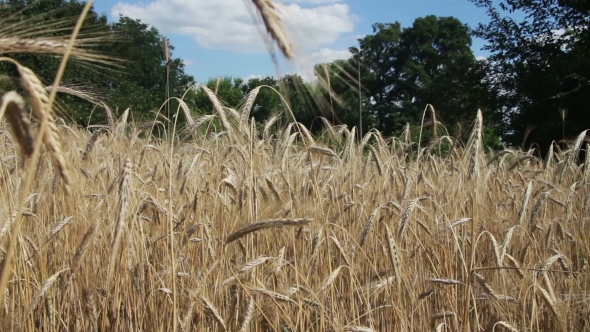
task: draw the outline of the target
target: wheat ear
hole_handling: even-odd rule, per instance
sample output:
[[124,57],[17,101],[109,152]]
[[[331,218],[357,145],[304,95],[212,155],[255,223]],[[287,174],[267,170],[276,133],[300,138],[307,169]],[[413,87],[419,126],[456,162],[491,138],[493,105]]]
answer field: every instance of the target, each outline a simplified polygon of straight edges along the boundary
[[270,0],[252,0],[253,5],[254,4],[261,16],[265,25],[267,31],[273,39],[275,41],[285,57],[289,59],[294,59],[293,48],[290,39],[282,25],[281,20],[277,12],[274,2]]
[[71,195],[71,184],[70,171],[62,151],[62,147],[59,138],[59,133],[53,116],[49,107],[49,96],[38,78],[30,69],[17,63],[17,68],[21,77],[21,85],[29,97],[34,113],[38,120],[42,123],[47,121],[48,129],[44,135],[43,139],[52,159],[58,170],[64,182],[66,193]]
[[299,218],[297,219],[275,219],[257,222],[244,226],[228,236],[226,240],[226,245],[250,233],[263,229],[278,227],[289,226],[301,226],[309,224],[313,219]]
[[28,157],[32,155],[34,148],[34,139],[27,113],[25,110],[25,105],[24,101],[20,95],[13,91],[10,91],[3,95],[0,104],[0,119],[5,111],[5,113],[8,120],[12,127],[12,130],[21,148],[22,154]]
[[129,200],[128,193],[128,186],[132,166],[131,161],[127,159],[122,172],[119,185],[119,196],[117,220],[115,228],[115,233],[111,245],[111,251],[108,270],[107,282],[107,286],[110,287],[110,283],[113,275],[122,238],[125,225],[125,217],[128,207]]

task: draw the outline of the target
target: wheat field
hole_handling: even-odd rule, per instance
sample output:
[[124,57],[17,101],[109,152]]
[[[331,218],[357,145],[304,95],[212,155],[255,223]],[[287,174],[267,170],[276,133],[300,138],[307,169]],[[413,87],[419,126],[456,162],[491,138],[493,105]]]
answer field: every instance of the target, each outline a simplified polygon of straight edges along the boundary
[[422,146],[403,137],[386,141],[376,132],[369,132],[359,143],[354,130],[331,125],[323,137],[315,138],[303,127],[293,123],[272,133],[273,118],[257,133],[245,110],[217,109],[228,127],[219,134],[195,131],[213,117],[191,119],[193,135],[180,140],[147,141],[142,133],[152,129],[126,123],[126,114],[114,122],[112,128],[90,133],[84,129],[55,125],[69,179],[64,181],[62,165],[45,149],[35,170],[32,188],[21,208],[17,199],[25,175],[17,137],[6,122],[1,133],[3,221],[0,237],[4,253],[17,211],[24,213],[2,309],[2,330],[149,331],[171,331],[175,322],[181,331],[397,331],[457,331],[469,324],[474,330],[551,331],[587,330],[588,300],[587,250],[588,169],[575,163],[583,136],[566,151],[555,150],[544,162],[524,152],[506,151],[493,156],[482,151],[480,112],[470,141],[463,147],[446,136]]
[[[184,117],[187,125],[167,133],[164,122],[132,123],[129,109],[116,120],[106,106],[109,123],[96,131],[65,124],[51,110],[57,89],[45,88],[32,70],[4,57],[18,67],[23,96],[11,91],[2,96],[0,111],[1,200],[0,209],[0,328],[9,331],[587,331],[590,299],[587,263],[589,248],[590,153],[579,161],[580,152],[589,150],[585,130],[565,148],[554,144],[544,160],[537,157],[539,151],[506,150],[496,153],[484,150],[482,113],[477,110],[470,138],[466,143],[433,131],[433,139],[412,141],[409,126],[401,137],[386,138],[373,130],[359,139],[356,129],[333,125],[323,118],[325,132],[316,137],[298,122],[289,123],[278,115],[256,124],[249,114],[259,89],[254,89],[237,109],[224,107],[211,90],[199,85],[209,96],[216,113],[195,118],[181,101],[175,118]],[[254,1],[270,32],[277,23],[263,6],[268,1]],[[76,30],[68,47],[52,51],[56,54],[92,57],[73,46]],[[434,110],[430,109],[431,122],[438,128]],[[280,47],[286,53],[291,46],[284,40]],[[274,31],[273,37],[279,41],[282,35]],[[56,76],[56,88],[64,66]],[[221,127],[212,131],[213,120]]]

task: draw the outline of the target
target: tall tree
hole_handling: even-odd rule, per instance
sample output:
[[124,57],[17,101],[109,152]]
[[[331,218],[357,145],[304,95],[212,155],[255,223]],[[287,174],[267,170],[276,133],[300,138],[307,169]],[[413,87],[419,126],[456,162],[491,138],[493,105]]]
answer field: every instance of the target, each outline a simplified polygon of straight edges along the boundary
[[433,105],[446,123],[450,124],[464,118],[467,113],[472,119],[479,107],[494,113],[494,106],[490,104],[491,98],[481,98],[485,91],[475,58],[470,48],[472,41],[467,27],[454,17],[427,16],[415,20],[412,27],[402,29],[399,23],[387,24],[378,23],[373,26],[374,33],[359,40],[359,48],[351,48],[352,57],[351,62],[353,67],[359,65],[365,93],[372,102],[369,106],[369,111],[375,115],[378,129],[388,134],[398,131],[408,122],[415,123],[419,120],[427,104]]
[[488,72],[488,79],[501,94],[504,107],[504,118],[510,123],[505,137],[514,144],[529,145],[536,142],[544,153],[552,141],[573,136],[590,127],[590,113],[586,110],[589,100],[590,84],[590,32],[588,28],[588,19],[590,12],[590,2],[578,0],[546,0],[542,1],[516,0],[489,1],[485,0],[468,0],[487,11],[490,23],[480,24],[473,31],[474,36],[487,40],[485,48],[490,52]]
[[[167,63],[164,49],[163,36],[159,34],[157,29],[141,22],[121,15],[118,22],[112,24],[112,30],[123,41],[112,44],[108,49],[113,55],[123,58],[128,61],[123,69],[113,73],[109,73],[110,79],[100,82],[104,88],[108,88],[111,102],[121,108],[130,108],[140,115],[159,108],[165,103],[167,95],[167,84],[169,88],[169,96],[174,97],[180,97],[194,82],[193,77],[184,73],[184,64],[180,58],[172,58]],[[174,47],[168,43],[168,52],[173,55]],[[171,101],[171,110],[178,104]],[[103,85],[108,82],[108,86]]]

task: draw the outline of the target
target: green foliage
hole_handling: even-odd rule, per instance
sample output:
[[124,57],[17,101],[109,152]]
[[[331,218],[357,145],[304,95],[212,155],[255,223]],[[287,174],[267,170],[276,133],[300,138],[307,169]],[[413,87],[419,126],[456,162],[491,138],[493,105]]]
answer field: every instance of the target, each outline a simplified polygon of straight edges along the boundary
[[515,145],[522,144],[528,146],[533,143],[538,144],[544,154],[552,141],[575,136],[582,131],[590,127],[590,114],[587,110],[590,87],[590,33],[587,22],[588,12],[590,5],[589,1],[565,0],[529,1],[522,0],[493,2],[485,0],[469,0],[487,11],[490,21],[485,24],[479,24],[474,31],[474,35],[487,41],[486,49],[491,52],[487,73],[489,81],[494,83],[493,87],[501,96],[504,107],[503,118],[508,127],[504,134],[507,141]]
[[[451,134],[460,134],[460,128],[468,126],[473,120],[478,109],[482,109],[486,117],[486,125],[496,132],[501,128],[498,101],[485,78],[484,63],[476,60],[470,48],[471,40],[468,28],[455,18],[427,16],[416,19],[412,27],[403,29],[398,22],[385,24],[379,23],[373,25],[373,33],[359,40],[359,47],[351,47],[352,58],[347,61],[338,60],[332,63],[316,66],[316,73],[322,87],[321,99],[330,101],[329,107],[333,112],[334,122],[358,127],[360,123],[358,112],[360,107],[363,115],[363,132],[375,127],[385,135],[399,135],[407,123],[419,125],[424,111],[429,103],[436,109],[436,120],[443,123]],[[360,98],[358,91],[358,75],[362,84]],[[430,139],[430,132],[425,130],[423,138]]]
[[[372,113],[365,111],[371,107],[368,97],[363,93],[359,94],[358,87],[358,80],[354,75],[357,71],[348,60],[337,60],[328,64],[320,64],[315,66],[315,74],[318,79],[318,83],[319,87],[316,93],[316,101],[320,106],[331,111],[325,115],[326,119],[336,125],[345,125],[349,128],[357,127],[362,129],[363,134],[367,132],[376,125],[375,117]],[[360,114],[362,117],[362,128],[360,118]]]
[[[122,66],[89,64],[72,59],[69,63],[64,76],[62,85],[75,88],[85,93],[87,97],[91,97],[110,106],[119,108],[115,113],[122,113],[126,108],[130,108],[135,120],[152,120],[154,115],[149,113],[158,110],[166,101],[167,83],[170,89],[170,96],[180,96],[195,80],[184,73],[184,65],[180,59],[172,59],[167,64],[162,45],[163,36],[159,34],[158,30],[140,22],[126,17],[120,17],[118,22],[109,25],[105,15],[97,15],[92,9],[82,29],[82,35],[96,35],[102,40],[92,48],[95,52],[112,57],[114,63]],[[22,10],[17,18],[47,25],[47,29],[39,28],[35,34],[27,34],[22,38],[30,38],[52,36],[67,36],[71,31],[71,27],[86,4],[75,0],[40,0],[36,1],[18,0],[5,0],[0,3],[3,17]],[[96,106],[87,101],[71,95],[59,94],[58,103],[63,111],[60,115],[83,125],[89,123],[104,123],[105,118],[104,112],[94,110]],[[34,70],[44,84],[51,85],[61,59],[50,55],[26,54],[5,54]],[[0,62],[0,74],[13,79],[19,76],[12,64]],[[21,37],[22,33],[29,26],[17,22],[9,33]],[[66,29],[50,29],[49,25],[57,22],[70,22]],[[0,88],[1,90],[14,89],[16,85],[5,82]],[[171,109],[175,110],[178,104],[173,101],[169,104]],[[169,52],[173,51],[173,46],[169,45]],[[167,67],[169,71],[169,81],[167,81]]]

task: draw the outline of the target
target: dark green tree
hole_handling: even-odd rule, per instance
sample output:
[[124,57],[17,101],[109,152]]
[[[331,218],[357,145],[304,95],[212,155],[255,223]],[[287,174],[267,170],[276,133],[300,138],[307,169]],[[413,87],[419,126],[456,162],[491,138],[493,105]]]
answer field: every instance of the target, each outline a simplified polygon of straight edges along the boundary
[[[108,73],[109,78],[99,82],[103,88],[108,89],[111,103],[120,108],[130,108],[138,116],[147,116],[149,111],[157,110],[165,103],[167,94],[167,84],[169,88],[169,96],[174,97],[181,97],[186,90],[194,83],[193,77],[185,74],[183,61],[178,58],[167,61],[163,49],[163,38],[156,29],[145,24],[140,21],[121,16],[118,22],[112,25],[112,31],[122,40],[109,46],[110,53],[127,61],[123,69]],[[176,111],[178,104],[173,101],[169,104],[171,110]],[[170,54],[173,55],[174,46],[168,45]]]
[[[66,1],[62,0],[46,1],[8,0],[0,2],[0,21],[4,28],[3,36],[29,39],[40,38],[66,38],[72,30],[75,23],[85,4],[77,1]],[[51,85],[62,58],[52,54],[14,53],[1,55],[14,59],[23,65],[32,69],[44,84]],[[72,86],[80,88],[81,77],[90,82],[98,80],[101,72],[100,67],[106,66],[103,64],[80,61],[77,57],[71,57],[62,80],[63,85]],[[98,16],[92,9],[86,19],[80,34],[80,38],[97,37],[106,45],[110,34],[110,28],[107,23],[106,16]],[[58,94],[57,107],[61,109],[60,115],[66,118],[75,118],[79,120],[83,120],[79,115],[80,110],[92,109],[92,104],[73,96],[65,94]],[[1,91],[18,88],[20,85],[15,81],[19,76],[15,66],[8,62],[0,62]],[[104,51],[94,46],[91,50],[97,53],[103,53]],[[116,68],[111,66],[110,70]],[[65,110],[76,110],[71,112]]]
[[470,0],[476,5],[485,9],[490,19],[489,23],[479,24],[473,31],[473,35],[488,41],[485,47],[490,53],[487,74],[489,80],[502,97],[503,117],[508,125],[505,135],[508,142],[528,146],[535,142],[541,149],[541,153],[545,153],[551,141],[575,136],[584,130],[590,128],[590,114],[587,110],[590,88],[590,32],[588,28],[588,16],[590,12],[590,1],[572,0],[550,0],[542,1],[508,0],[504,1]]
[[377,128],[387,135],[399,132],[406,123],[418,124],[427,105],[433,105],[444,124],[450,127],[455,126],[460,119],[467,127],[479,108],[486,112],[486,117],[490,120],[497,120],[493,95],[489,94],[475,58],[470,48],[472,41],[467,27],[454,17],[445,17],[427,16],[415,20],[411,28],[402,29],[399,23],[387,24],[378,23],[373,26],[374,33],[359,40],[359,47],[351,48],[352,57],[350,61],[352,67],[360,67],[360,72],[363,92],[371,102],[367,106],[367,111],[373,114],[377,122]]

